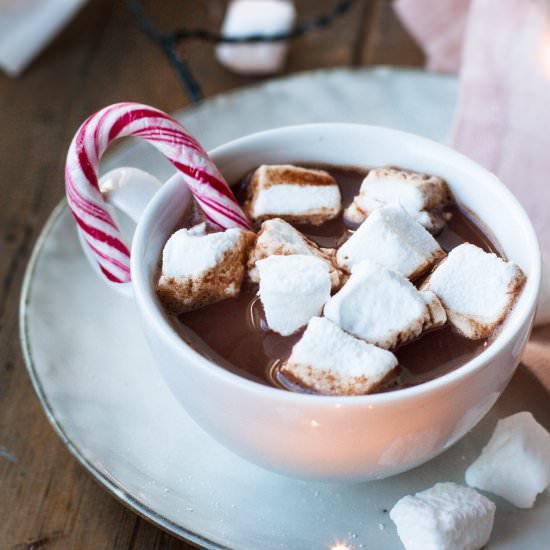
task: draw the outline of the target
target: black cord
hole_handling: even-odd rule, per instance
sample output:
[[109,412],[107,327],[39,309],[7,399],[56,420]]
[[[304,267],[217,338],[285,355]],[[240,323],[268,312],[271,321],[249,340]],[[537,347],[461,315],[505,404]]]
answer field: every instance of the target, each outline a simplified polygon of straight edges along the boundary
[[200,40],[212,43],[224,43],[237,44],[263,42],[276,42],[298,38],[310,32],[322,29],[331,24],[334,20],[347,12],[357,0],[341,0],[328,12],[297,25],[291,31],[269,35],[253,35],[241,37],[226,37],[219,33],[201,29],[181,29],[168,33],[164,33],[159,30],[144,10],[140,0],[127,0],[129,7],[136,18],[142,31],[161,47],[169,61],[176,71],[184,86],[190,98],[194,102],[202,101],[203,97],[200,85],[196,80],[186,61],[179,54],[177,48],[180,42],[188,40]]

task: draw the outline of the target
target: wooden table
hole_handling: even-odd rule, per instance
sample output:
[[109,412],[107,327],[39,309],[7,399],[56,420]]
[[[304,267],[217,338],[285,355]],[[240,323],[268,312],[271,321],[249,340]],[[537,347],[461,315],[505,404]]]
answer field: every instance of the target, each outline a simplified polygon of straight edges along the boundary
[[[189,103],[179,81],[156,46],[141,34],[124,1],[92,0],[63,33],[19,80],[0,75],[0,383],[0,549],[18,550],[61,549],[182,549],[191,547],[165,533],[126,509],[100,487],[69,453],[47,421],[32,388],[23,363],[18,338],[18,303],[22,276],[34,242],[49,213],[63,195],[63,170],[65,153],[75,129],[87,115],[107,104],[123,100],[143,101],[170,112]],[[423,56],[394,17],[389,0],[363,0],[333,26],[293,42],[287,66],[287,73],[323,67],[383,64],[422,65]],[[149,0],[143,2],[164,28],[179,26],[219,28],[226,0]],[[214,60],[211,46],[195,43],[188,46],[185,52],[207,97],[256,81],[228,73]],[[296,0],[300,17],[307,17],[333,5],[336,0]]]

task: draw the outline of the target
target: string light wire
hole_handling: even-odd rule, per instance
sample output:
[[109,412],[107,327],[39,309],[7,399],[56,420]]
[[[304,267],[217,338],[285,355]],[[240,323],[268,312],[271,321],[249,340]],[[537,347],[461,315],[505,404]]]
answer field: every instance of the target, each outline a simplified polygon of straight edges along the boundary
[[179,53],[178,47],[183,41],[197,40],[217,44],[221,43],[236,44],[277,42],[299,38],[311,32],[326,28],[337,19],[348,12],[358,0],[339,0],[328,12],[297,24],[290,31],[269,35],[259,34],[246,36],[230,37],[204,29],[178,29],[168,33],[160,31],[153,20],[146,12],[140,0],[127,0],[128,5],[143,32],[160,47],[177,73],[186,91],[192,102],[200,102],[204,97],[199,83],[196,79],[187,62]]

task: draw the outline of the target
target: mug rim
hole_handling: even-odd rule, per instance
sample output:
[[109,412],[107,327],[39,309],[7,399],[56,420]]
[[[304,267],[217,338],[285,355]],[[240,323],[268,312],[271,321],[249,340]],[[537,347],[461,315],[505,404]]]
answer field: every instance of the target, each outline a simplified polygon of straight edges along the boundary
[[526,233],[526,244],[533,267],[521,295],[522,300],[514,305],[514,309],[520,307],[513,324],[505,322],[496,337],[486,349],[452,371],[420,384],[387,392],[362,395],[323,395],[293,392],[260,383],[230,371],[204,356],[185,342],[168,321],[145,271],[145,265],[136,260],[141,255],[137,252],[144,246],[152,222],[158,218],[157,211],[180,182],[171,178],[161,187],[147,206],[136,228],[132,245],[131,263],[132,285],[138,309],[147,314],[147,318],[163,341],[162,345],[170,346],[184,360],[193,364],[193,368],[207,368],[210,375],[220,378],[237,389],[262,394],[268,397],[310,406],[321,405],[352,406],[381,405],[417,397],[451,385],[486,366],[516,337],[526,320],[534,316],[540,291],[542,275],[542,256],[537,235],[527,213],[513,194],[496,176],[473,160],[445,145],[411,133],[375,125],[344,123],[312,123],[286,126],[254,133],[228,142],[213,149],[209,154],[214,160],[221,155],[232,155],[247,148],[254,142],[280,136],[285,133],[312,130],[332,131],[337,130],[355,130],[362,129],[387,136],[396,140],[409,140],[424,149],[431,148],[435,157],[439,153],[452,157],[468,169],[478,172],[497,193],[501,193],[515,211]]

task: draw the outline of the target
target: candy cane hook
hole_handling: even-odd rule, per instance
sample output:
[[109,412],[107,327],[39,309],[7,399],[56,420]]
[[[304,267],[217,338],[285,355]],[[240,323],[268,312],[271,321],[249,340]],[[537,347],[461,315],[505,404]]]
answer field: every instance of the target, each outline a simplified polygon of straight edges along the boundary
[[106,149],[116,139],[129,136],[141,137],[154,146],[175,166],[182,179],[188,186],[209,221],[223,229],[234,227],[250,228],[250,224],[222,175],[201,146],[180,123],[165,113],[149,106],[136,103],[118,103],[105,108],[88,118],[79,129],[74,137],[68,152],[65,171],[66,194],[69,206],[84,240],[96,259],[101,271],[108,280],[117,283],[130,282],[130,253],[121,233],[108,210],[99,188],[98,177],[99,162]]

